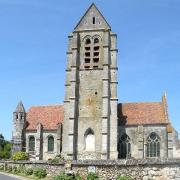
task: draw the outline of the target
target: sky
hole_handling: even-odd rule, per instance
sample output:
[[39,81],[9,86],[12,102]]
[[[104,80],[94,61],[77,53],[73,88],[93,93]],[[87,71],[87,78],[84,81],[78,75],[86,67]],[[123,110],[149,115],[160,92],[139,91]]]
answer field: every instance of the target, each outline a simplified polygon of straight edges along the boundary
[[69,1],[65,0],[0,0],[0,94],[0,132],[4,135],[6,139],[10,140],[12,135],[12,115],[19,101],[22,100],[26,110],[31,106],[38,105],[44,105],[59,104],[63,103],[65,91],[64,85],[65,79],[66,53],[68,40],[67,36],[71,33],[78,22],[92,2],[95,3],[106,19],[111,26],[113,32],[118,35],[118,64],[119,68],[118,73],[118,94],[119,102],[138,102],[161,101],[161,98],[165,91],[167,92],[169,115],[171,122],[176,129],[180,134],[180,20],[180,0],[152,0],[148,1],[142,0],[96,0],[92,1],[88,0],[73,0]]

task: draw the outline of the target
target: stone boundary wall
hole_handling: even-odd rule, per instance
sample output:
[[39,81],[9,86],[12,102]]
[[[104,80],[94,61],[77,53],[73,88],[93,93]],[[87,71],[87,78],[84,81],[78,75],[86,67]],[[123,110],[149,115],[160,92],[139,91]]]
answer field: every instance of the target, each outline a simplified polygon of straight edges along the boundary
[[132,179],[139,180],[180,180],[180,159],[143,159],[139,160],[131,159],[126,160],[117,160],[113,161],[109,160],[108,161],[104,160],[99,160],[97,161],[93,160],[71,161],[66,162],[64,161],[60,163],[56,164],[50,164],[44,161],[38,161],[34,162],[28,161],[17,162],[11,161],[0,161],[0,165],[15,166],[23,166],[27,168],[34,168],[38,167],[45,168],[50,176],[53,176],[62,172],[68,172],[70,171],[76,173],[78,172],[84,179],[89,172],[96,172],[102,180],[115,180],[118,175],[131,177]]

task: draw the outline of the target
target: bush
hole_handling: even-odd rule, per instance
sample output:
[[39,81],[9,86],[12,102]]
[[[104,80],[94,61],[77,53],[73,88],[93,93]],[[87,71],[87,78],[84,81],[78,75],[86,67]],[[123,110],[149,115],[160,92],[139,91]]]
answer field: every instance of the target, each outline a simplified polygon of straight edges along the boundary
[[0,165],[0,171],[3,171],[4,170],[4,166],[2,165]]
[[22,169],[15,166],[12,168],[12,173],[17,174],[21,173],[22,171]]
[[12,167],[11,166],[7,166],[6,171],[7,172],[9,173],[12,172]]
[[126,176],[119,176],[115,179],[118,180],[130,180],[132,179]]
[[60,155],[56,155],[58,156],[54,156],[56,157],[52,159],[48,159],[49,163],[52,164],[57,164],[65,159]]
[[97,174],[96,173],[92,173],[92,172],[88,174],[87,179],[88,180],[98,180],[99,178]]
[[0,159],[9,159],[11,156],[11,146],[10,142],[4,140],[2,135],[0,133],[0,140],[1,138],[0,143]]
[[17,152],[13,154],[12,158],[14,161],[27,160],[29,159],[29,155],[25,152]]
[[25,175],[29,176],[33,174],[33,169],[31,168],[26,169],[24,171]]
[[82,180],[82,177],[77,173],[75,176],[75,180]]
[[0,154],[0,159],[9,159],[11,155],[12,154],[8,151],[1,151]]
[[69,176],[71,175],[66,175],[65,173],[61,173],[61,174],[54,177],[53,180],[82,180],[82,179],[79,174],[73,175]]
[[35,169],[34,169],[33,173],[35,177],[40,178],[45,178],[47,174],[45,169],[39,168]]
[[74,178],[70,176],[68,176],[64,173],[62,173],[58,175],[53,178],[53,180],[73,180]]

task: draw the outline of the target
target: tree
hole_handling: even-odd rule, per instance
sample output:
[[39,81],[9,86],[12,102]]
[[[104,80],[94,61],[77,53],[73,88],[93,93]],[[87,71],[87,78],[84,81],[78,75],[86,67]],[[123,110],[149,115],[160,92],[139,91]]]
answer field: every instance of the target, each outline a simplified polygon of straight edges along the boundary
[[1,133],[0,135],[0,151],[4,148],[5,142],[4,137]]
[[0,136],[0,159],[9,159],[11,155],[11,143],[10,142],[5,140],[3,135],[1,133]]

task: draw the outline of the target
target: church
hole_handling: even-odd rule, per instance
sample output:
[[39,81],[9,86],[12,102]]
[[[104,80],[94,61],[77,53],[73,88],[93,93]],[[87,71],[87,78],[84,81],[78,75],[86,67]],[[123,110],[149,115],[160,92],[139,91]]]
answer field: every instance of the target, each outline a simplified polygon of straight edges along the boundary
[[117,61],[117,35],[111,31],[111,27],[98,9],[95,4],[92,4],[82,17],[72,32],[68,37],[67,62],[66,71],[65,94],[64,103],[59,105],[39,106],[33,106],[26,112],[22,102],[19,103],[13,114],[13,133],[12,138],[13,148],[13,152],[22,151],[28,152],[32,160],[45,160],[52,159],[57,155],[61,154],[66,159],[75,160],[90,159],[102,160],[112,159],[110,160],[133,158],[133,159],[156,158],[176,158],[180,157],[180,144],[178,138],[178,134],[169,120],[166,94],[162,96],[162,100],[158,102],[119,103],[117,93],[118,80],[117,79],[118,72]]

